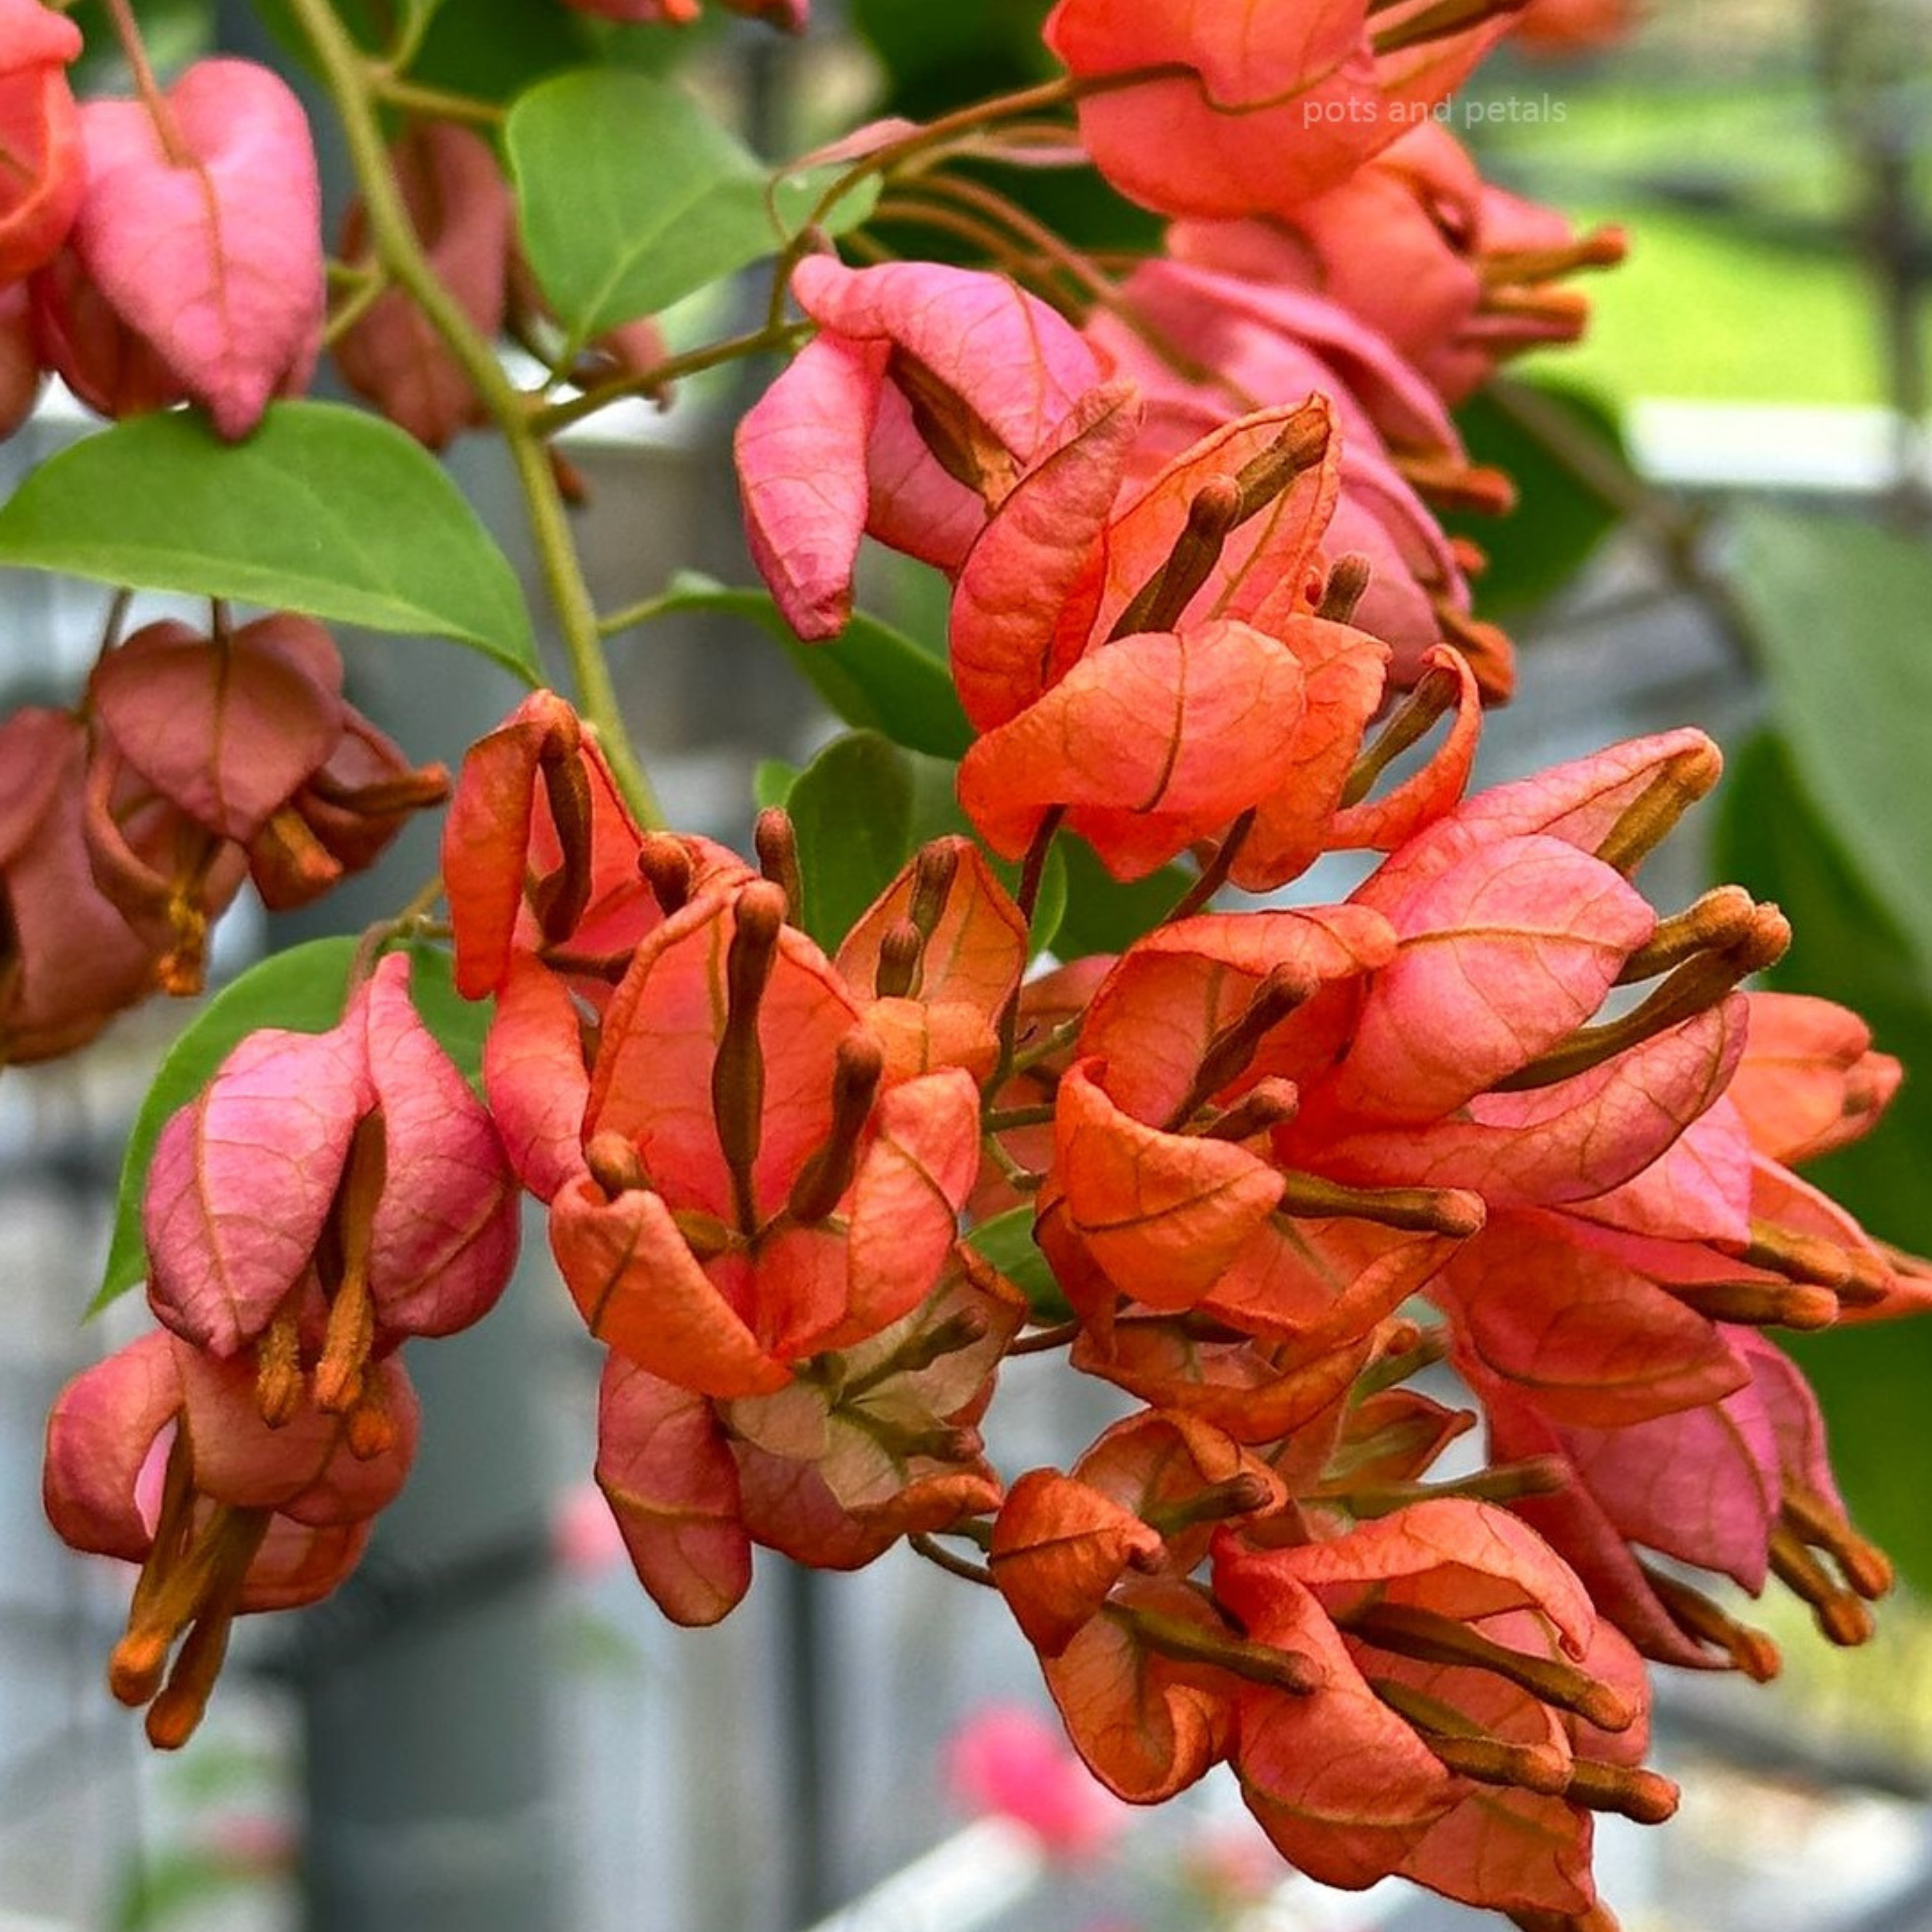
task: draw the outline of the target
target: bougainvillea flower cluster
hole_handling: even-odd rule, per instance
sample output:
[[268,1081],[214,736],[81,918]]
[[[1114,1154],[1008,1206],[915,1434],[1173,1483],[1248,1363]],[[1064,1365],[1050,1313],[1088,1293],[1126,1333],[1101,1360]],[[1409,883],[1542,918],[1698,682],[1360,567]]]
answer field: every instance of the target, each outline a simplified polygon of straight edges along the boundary
[[[885,258],[784,227],[769,328],[694,363],[773,348],[792,359],[752,404],[734,452],[752,561],[804,642],[838,640],[829,686],[893,658],[874,721],[901,728],[920,690],[944,716],[904,735],[958,756],[860,892],[827,894],[842,855],[803,776],[746,852],[656,823],[585,644],[644,619],[559,598],[583,709],[541,688],[464,758],[436,886],[356,948],[339,1018],[249,1033],[162,1129],[143,1175],[147,1298],[160,1327],[80,1376],[50,1428],[46,1497],[70,1542],[138,1565],[114,1694],[148,1710],[149,1734],[180,1743],[206,1705],[236,1615],[312,1601],[341,1581],[405,1477],[418,1418],[402,1359],[484,1316],[504,1290],[526,1193],[601,1364],[595,1478],[645,1589],[678,1623],[715,1623],[749,1588],[755,1550],[835,1570],[901,1545],[998,1597],[1088,1770],[1136,1804],[1171,1798],[1222,1765],[1263,1832],[1301,1870],[1358,1888],[1401,1875],[1538,1932],[1606,1932],[1590,1866],[1594,1820],[1659,1822],[1672,1784],[1646,1764],[1655,1665],[1772,1674],[1772,1640],[1739,1618],[1726,1589],[1778,1580],[1822,1631],[1863,1642],[1891,1566],[1852,1525],[1799,1371],[1769,1337],[1917,1312],[1932,1271],[1871,1234],[1795,1170],[1880,1120],[1901,1076],[1855,1015],[1749,984],[1790,940],[1778,908],[1720,885],[1682,906],[1655,903],[1644,868],[1718,780],[1718,748],[1687,728],[1614,746],[1487,790],[1471,790],[1484,711],[1515,675],[1510,640],[1478,614],[1480,554],[1438,521],[1448,508],[1502,511],[1514,488],[1470,459],[1449,411],[1509,356],[1571,338],[1585,317],[1572,272],[1613,260],[1620,241],[1486,186],[1432,114],[1484,52],[1517,26],[1575,45],[1622,10],[1522,0],[1060,0],[1045,23],[1066,76],[979,120],[880,123],[814,164],[907,188],[954,238],[1022,236],[994,266]],[[271,908],[304,903],[367,862],[446,776],[416,766],[347,704],[334,645],[310,618],[165,619],[120,639],[118,613],[82,701],[0,722],[0,1034],[7,1058],[42,1059],[77,1045],[155,985],[198,986],[208,926],[248,879]],[[77,110],[66,87],[76,32],[26,0],[0,0],[0,103],[20,129],[0,186],[0,406],[50,365],[111,412],[193,401],[220,438],[304,381],[319,344],[319,242],[300,111],[259,70],[228,62]],[[330,340],[346,380],[417,442],[494,422],[547,510],[545,562],[567,592],[573,568],[547,435],[605,398],[659,392],[656,334],[640,314],[565,321],[522,186],[453,98],[353,59],[361,199],[346,224]],[[1172,220],[1160,250],[1117,274],[947,173],[956,137],[1066,160]],[[1014,1467],[1003,1454],[997,1385],[1014,1356],[1108,1384],[1120,1418],[1064,1466]],[[949,616],[930,656],[851,622],[867,538],[943,577]],[[412,997],[423,947],[446,940],[455,989],[490,1004],[473,1085]],[[1079,890],[1140,909],[1108,950],[1057,937]],[[1097,1826],[1060,1796],[995,1800],[1069,1841]],[[688,0],[581,0],[608,17],[680,23]],[[547,364],[538,388],[513,392],[499,337]],[[1315,902],[1321,862],[1356,854],[1354,890]],[[798,28],[803,4],[730,5]]]
[[80,1376],[58,1400],[49,1428],[45,1493],[50,1520],[75,1546],[142,1564],[126,1634],[116,1649],[110,1680],[122,1702],[149,1706],[149,1736],[178,1744],[199,1721],[237,1612],[296,1605],[327,1593],[356,1561],[372,1517],[400,1489],[415,1450],[418,1409],[397,1350],[406,1337],[454,1334],[486,1315],[507,1283],[518,1247],[518,1191],[489,1116],[416,1015],[405,955],[391,955],[352,995],[341,1022],[322,1034],[259,1030],[238,1046],[194,1103],[172,1117],[157,1148],[144,1206],[151,1306],[164,1326]]
[[208,634],[173,619],[145,626],[102,654],[80,710],[23,710],[0,723],[8,788],[0,796],[0,1064],[46,1059],[83,1044],[119,1011],[157,989],[191,994],[202,985],[208,928],[250,878],[266,904],[278,910],[306,904],[375,861],[412,814],[445,798],[448,776],[440,766],[418,766],[342,696],[343,664],[328,632],[314,620],[280,613],[236,626],[218,604]]

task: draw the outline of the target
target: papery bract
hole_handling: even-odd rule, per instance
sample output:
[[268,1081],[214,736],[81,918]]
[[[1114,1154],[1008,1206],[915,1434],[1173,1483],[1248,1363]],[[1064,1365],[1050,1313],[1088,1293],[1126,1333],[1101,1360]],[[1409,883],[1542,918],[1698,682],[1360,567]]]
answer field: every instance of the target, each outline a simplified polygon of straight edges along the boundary
[[[405,1334],[446,1334],[484,1314],[506,1286],[518,1246],[515,1192],[490,1119],[416,1015],[407,991],[407,958],[392,955],[355,994],[340,1024],[322,1035],[258,1031],[233,1051],[206,1090],[164,1130],[151,1171],[143,1215],[152,1268],[150,1303],[176,1332],[219,1356],[234,1355],[260,1336],[302,1289],[328,1228],[340,1226],[336,1293],[365,1298],[369,1326],[362,1349]],[[261,1217],[263,1198],[278,1202],[273,1221]]]
[[86,726],[70,713],[33,707],[14,712],[0,722],[0,1064],[25,1064],[68,1052],[97,1034],[115,1014],[156,989],[155,952],[95,887],[82,829],[84,775],[88,751]]
[[1150,69],[1168,70],[1080,100],[1081,134],[1101,172],[1129,196],[1164,212],[1229,214],[1292,206],[1338,181],[1450,91],[1509,23],[1507,10],[1477,11],[1468,26],[1437,30],[1412,42],[1404,32],[1420,8],[1369,9],[1361,0],[1323,0],[1316,7],[1276,0],[1225,15],[1171,0],[1126,7],[1115,0],[1060,0],[1044,28],[1048,44],[1081,80]]
[[0,284],[11,281],[41,267],[61,246],[81,201],[86,174],[76,109],[65,68],[81,52],[81,34],[72,22],[37,0],[8,0],[0,11]]
[[1564,1038],[1594,1012],[1631,953],[1648,938],[1656,921],[1650,908],[1612,869],[1546,836],[1498,841],[1388,909],[1402,948],[1366,1003],[1352,1049],[1333,1088],[1340,1104],[1373,1116],[1410,1120],[1445,1114]]
[[1796,1163],[1826,1154],[1861,1136],[1876,1124],[1904,1075],[1894,1057],[1874,1051],[1870,1030],[1856,1014],[1828,1000],[1789,994],[1758,992],[1748,995],[1748,1042],[1726,1094],[1739,1110],[1754,1146],[1775,1161]]
[[880,1090],[884,1056],[862,1027],[857,1001],[815,946],[783,922],[783,890],[758,880],[700,896],[645,939],[606,1011],[582,1126],[588,1170],[553,1198],[553,1244],[568,1282],[593,1332],[655,1374],[721,1398],[770,1393],[784,1384],[793,1359],[862,1341],[906,1314],[928,1294],[950,1253],[977,1164],[977,1093],[964,1072],[946,1069]]
[[248,434],[273,395],[304,388],[320,344],[324,303],[319,180],[307,119],[292,92],[268,70],[247,62],[218,58],[196,63],[167,92],[165,129],[140,101],[93,100],[82,110],[88,186],[74,227],[74,247],[88,274],[122,317],[145,338],[192,397],[207,406],[220,434],[233,440]]
[[29,290],[25,283],[0,287],[0,440],[14,434],[32,413],[39,395],[43,370],[34,342]]
[[807,640],[834,636],[850,613],[850,572],[862,533],[946,568],[956,568],[988,514],[1097,376],[1094,355],[1056,312],[1000,276],[934,264],[905,262],[854,271],[826,256],[808,256],[793,272],[792,292],[820,332],[744,416],[736,434],[736,463],[752,553],[787,620]]
[[1575,268],[1613,265],[1624,253],[1621,231],[1605,229],[1580,237],[1562,218],[1485,184],[1471,158],[1446,128],[1432,122],[1418,124],[1329,192],[1277,212],[1271,222],[1178,224],[1169,247],[1187,261],[1321,293],[1383,337],[1453,406],[1506,358],[1537,344],[1574,340],[1588,320],[1588,302],[1559,281]]
[[342,734],[341,664],[326,632],[313,620],[286,614],[266,617],[210,640],[175,620],[150,625],[133,634],[97,666],[88,688],[98,717],[128,764],[158,792],[217,836],[245,844],[325,762]]
[[[355,1422],[305,1407],[272,1430],[257,1412],[252,1374],[203,1358],[171,1336],[152,1333],[75,1378],[56,1400],[48,1426],[43,1498],[50,1521],[72,1546],[142,1564],[125,1634],[112,1654],[109,1683],[122,1702],[148,1706],[148,1736],[158,1747],[178,1747],[198,1724],[226,1647],[228,1626],[236,1613],[296,1606],[328,1593],[354,1565],[366,1540],[368,1519],[396,1492],[414,1453],[416,1401],[399,1365],[378,1366],[379,1403],[388,1426],[380,1444],[359,1437]],[[158,1492],[148,1490],[144,1473],[159,1460],[166,1468]]]
[[89,274],[71,242],[32,276],[28,285],[34,350],[38,359],[92,410],[115,419],[164,409],[187,399],[188,388],[142,334],[124,320]]
[[[644,841],[592,732],[562,698],[544,689],[525,698],[502,724],[476,742],[466,754],[442,837],[442,866],[454,934],[458,990],[473,999],[501,988],[518,953],[572,956],[561,964],[574,991],[600,1006],[633,948],[662,920],[665,906],[640,872]],[[732,884],[750,875],[735,856],[706,838],[689,838],[668,841],[684,895],[707,884]]]
[[1301,668],[1292,653],[1252,626],[1226,621],[1186,633],[1150,632],[1124,638],[1083,661],[1024,715],[976,742],[960,768],[961,804],[994,850],[1010,859],[1022,856],[1050,809],[1064,806],[1070,827],[1088,839],[1115,876],[1130,880],[1153,871],[1196,840],[1220,830],[1270,791],[1304,704]]
[[721,1619],[741,1599],[751,1580],[751,1544],[743,1526],[736,1469],[712,1407],[700,1396],[661,1380],[614,1352],[607,1360],[598,1402],[597,1479],[640,1580],[667,1616],[687,1628],[706,1625]]

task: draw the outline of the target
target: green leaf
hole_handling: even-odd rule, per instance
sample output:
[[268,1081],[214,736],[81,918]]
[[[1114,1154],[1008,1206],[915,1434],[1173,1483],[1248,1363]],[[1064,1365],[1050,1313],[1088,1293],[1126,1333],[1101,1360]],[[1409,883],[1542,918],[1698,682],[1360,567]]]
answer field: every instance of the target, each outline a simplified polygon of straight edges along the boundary
[[[531,264],[563,325],[579,341],[663,308],[780,248],[814,208],[825,182],[815,178],[770,182],[766,169],[682,88],[640,72],[586,68],[560,75],[523,93],[510,108],[505,137],[518,198],[522,233]],[[849,197],[832,226],[862,218],[868,197]]]
[[1033,1238],[1034,1209],[1024,1204],[980,1223],[966,1237],[970,1245],[1025,1295],[1034,1322],[1054,1325],[1071,1318],[1072,1311],[1046,1258]]
[[320,402],[274,404],[256,433],[238,445],[222,442],[196,412],[157,413],[132,418],[86,437],[34,470],[0,512],[0,562],[138,587],[236,599],[386,631],[441,635],[476,646],[535,684],[540,677],[530,623],[514,571],[448,476],[418,445],[396,427],[361,411]]
[[816,757],[793,785],[786,803],[796,830],[803,896],[802,926],[827,953],[835,951],[852,926],[903,865],[914,848],[913,822],[915,784],[909,754],[874,732],[859,732],[836,739]]
[[[1932,1067],[1932,974],[1848,862],[1800,778],[1791,749],[1775,734],[1765,734],[1733,757],[1720,800],[1717,869],[1781,905],[1794,926],[1792,950],[1766,978],[1777,988],[1832,998],[1856,1009],[1873,1027],[1878,1045],[1918,1070]],[[1859,1526],[1888,1550],[1920,1590],[1932,1588],[1932,1519],[1924,1509],[1922,1473],[1898,1447],[1923,1435],[1925,1389],[1932,1386],[1932,1324],[1922,1321],[1846,1325],[1816,1336],[1779,1338],[1802,1364],[1826,1411],[1834,1468]],[[1866,1138],[1806,1167],[1805,1175],[1840,1201],[1875,1234],[1921,1252],[1932,1252],[1932,1087],[1922,1078],[1906,1080],[1880,1126]]]
[[754,802],[760,811],[784,806],[800,774],[800,768],[782,759],[760,760],[754,770],[753,788]]
[[[1474,581],[1476,608],[1484,617],[1510,618],[1533,609],[1567,585],[1619,520],[1619,513],[1597,491],[1581,483],[1573,469],[1490,396],[1480,391],[1456,412],[1472,462],[1500,468],[1513,478],[1519,494],[1516,508],[1502,518],[1462,514],[1444,518],[1446,530],[1474,542],[1488,556],[1488,566]],[[1514,379],[1511,386],[1539,407],[1547,410],[1566,434],[1588,444],[1604,461],[1629,470],[1620,419],[1610,400],[1590,390],[1549,381]]]
[[[535,81],[596,56],[600,23],[563,6],[534,6],[524,0],[407,0],[408,11],[433,4],[436,15],[407,74],[411,82],[494,103],[500,103]],[[395,22],[382,0],[331,0],[345,28],[363,50],[380,58],[390,44]],[[303,69],[320,77],[312,49],[287,0],[251,0],[253,10],[277,41]]]
[[[170,1118],[199,1094],[232,1050],[248,1035],[264,1028],[316,1034],[336,1025],[346,1006],[347,981],[358,942],[350,936],[312,940],[271,956],[243,973],[221,991],[194,1018],[170,1047],[136,1115],[122,1166],[109,1257],[89,1312],[96,1312],[146,1278],[146,1256],[141,1222],[142,1201],[156,1144]],[[472,1085],[480,1085],[482,1047],[491,1009],[487,1004],[468,1002],[455,992],[448,955],[427,944],[411,944],[411,992],[420,1016]]]
[[1921,960],[1932,960],[1932,868],[1927,865],[1927,828],[1932,824],[1932,758],[1928,757],[1925,720],[1932,716],[1932,655],[1924,646],[1925,613],[1932,608],[1932,558],[1921,542],[1840,519],[1751,510],[1738,520],[1732,581],[1738,604],[1760,649],[1775,716],[1798,777],[1827,830]]
[[1161,922],[1196,881],[1194,872],[1172,863],[1144,879],[1125,884],[1112,878],[1084,840],[1069,837],[1059,840],[1057,849],[1064,855],[1068,898],[1055,943],[1060,957],[1069,960],[1094,954],[1119,952]]
[[962,757],[974,738],[944,663],[904,634],[864,614],[856,614],[839,637],[821,644],[802,644],[795,637],[768,593],[729,587],[696,573],[681,572],[674,578],[659,608],[664,612],[710,610],[754,621],[770,632],[834,713],[854,729],[875,730],[912,750],[950,760]]

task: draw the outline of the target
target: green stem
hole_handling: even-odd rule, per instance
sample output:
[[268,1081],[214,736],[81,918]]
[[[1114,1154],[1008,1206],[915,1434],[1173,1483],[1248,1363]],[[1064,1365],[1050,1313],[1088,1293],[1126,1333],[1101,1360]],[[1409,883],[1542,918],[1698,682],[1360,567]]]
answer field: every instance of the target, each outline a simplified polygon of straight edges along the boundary
[[600,634],[608,638],[649,623],[670,608],[674,601],[668,595],[660,595],[640,600],[599,619]]
[[862,158],[833,179],[776,263],[767,321],[773,328],[782,323],[792,272],[803,256],[822,244],[820,225],[845,195],[872,174],[884,176],[910,160],[976,135],[1003,121],[1022,118],[1087,98],[1162,80],[1197,77],[1185,64],[1168,63],[1084,77],[1068,76],[956,110],[920,126]]
[[169,164],[177,168],[198,168],[199,164],[184,140],[170,105],[153,71],[141,31],[128,0],[107,0],[108,14],[124,58],[128,61],[136,92],[154,122]]
[[535,411],[528,418],[528,427],[536,436],[548,436],[586,418],[614,402],[662,388],[665,384],[746,356],[787,350],[812,331],[812,324],[794,324],[757,330],[665,358],[646,370],[613,379],[568,400]]
[[324,334],[324,346],[332,347],[380,300],[388,288],[388,279],[379,271],[374,271],[352,286],[344,284],[348,291],[341,301],[329,313]]
[[665,823],[652,788],[630,744],[602,651],[596,614],[568,526],[565,506],[547,451],[519,392],[499,363],[493,345],[474,325],[428,263],[389,168],[366,60],[327,0],[290,0],[290,9],[308,40],[341,125],[377,254],[393,281],[410,293],[466,376],[505,439],[522,492],[532,536],[575,681],[580,707],[609,762],[614,778],[640,826],[657,829]]
[[417,84],[379,70],[374,75],[374,90],[383,103],[400,111],[430,118],[487,128],[500,127],[505,118],[505,110],[496,104],[448,90]]

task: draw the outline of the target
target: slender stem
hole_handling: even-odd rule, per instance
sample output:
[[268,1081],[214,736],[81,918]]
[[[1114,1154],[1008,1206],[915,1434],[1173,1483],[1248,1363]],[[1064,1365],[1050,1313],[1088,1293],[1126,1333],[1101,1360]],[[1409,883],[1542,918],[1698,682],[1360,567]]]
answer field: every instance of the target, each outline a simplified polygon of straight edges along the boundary
[[598,627],[601,634],[608,638],[642,626],[654,620],[672,606],[674,599],[668,595],[662,594],[635,602],[599,619]]
[[1022,263],[1006,236],[992,224],[950,206],[941,200],[900,192],[883,198],[874,208],[873,219],[884,224],[902,223],[950,233],[982,251],[986,257],[1010,272],[1017,272]]
[[1068,1346],[1078,1340],[1082,1330],[1078,1322],[1071,1322],[1021,1336],[1010,1345],[1006,1353],[1010,1357],[1054,1352]]
[[922,1557],[950,1574],[968,1581],[989,1587],[995,1587],[992,1574],[988,1568],[953,1554],[928,1534],[914,1534],[908,1540],[911,1547]]
[[760,353],[784,352],[812,332],[812,324],[798,323],[761,328],[664,358],[647,370],[611,379],[572,398],[532,411],[526,423],[533,434],[545,438],[588,417],[615,402],[662,387],[664,384],[737,359]]
[[1037,1192],[1044,1183],[1045,1174],[1028,1169],[1010,1154],[996,1136],[988,1135],[982,1138],[982,1148],[1000,1169],[1005,1184],[1016,1192],[1024,1194]]
[[522,428],[505,437],[525,495],[526,512],[554,608],[558,616],[585,717],[640,829],[662,830],[668,822],[628,737],[603,650],[596,611],[568,526],[568,514],[547,447]]
[[967,106],[932,121],[863,157],[832,181],[776,264],[767,320],[772,327],[782,323],[792,272],[802,256],[818,245],[820,225],[848,193],[872,175],[884,175],[914,157],[977,134],[1000,122],[1019,119],[1092,97],[1162,80],[1198,77],[1194,69],[1184,64],[1166,64],[1081,78],[1066,76]]
[[921,184],[930,194],[940,194],[966,205],[1033,244],[1041,255],[1103,306],[1112,306],[1120,298],[1112,282],[1082,251],[1075,248],[1008,197],[976,182],[950,175],[940,179],[925,178]]
[[452,91],[424,86],[397,77],[386,67],[371,70],[373,91],[384,104],[404,112],[430,118],[488,128],[500,126],[505,118],[505,110],[498,104]]
[[1012,1070],[1016,1073],[1025,1072],[1076,1042],[1084,1017],[1084,1012],[1077,1013],[1061,1022],[1033,1044],[1016,1052]]
[[136,593],[132,587],[123,586],[117,588],[111,596],[104,621],[100,640],[97,652],[96,663],[98,666],[119,644],[122,631]]
[[177,168],[196,166],[195,158],[183,138],[171,106],[153,71],[140,28],[128,0],[107,0],[107,9],[115,34],[129,66],[136,92],[154,122],[169,164]]
[[368,978],[382,949],[398,938],[420,932],[429,911],[444,896],[444,881],[440,872],[421,886],[398,914],[367,926],[360,937],[353,956],[348,982],[352,989]]
[[348,291],[338,305],[328,314],[323,337],[324,346],[332,347],[376,304],[390,286],[386,276],[378,269],[374,269],[352,284],[344,284]]
[[1252,807],[1238,818],[1224,836],[1213,860],[1167,914],[1163,924],[1179,922],[1204,910],[1226,882],[1233,866],[1255,824],[1256,810]]
[[[1026,854],[1015,902],[1030,931],[1052,846],[1066,814],[1065,806],[1055,806],[1046,814]],[[994,1071],[982,1090],[989,1102],[997,1097],[1012,1072],[1017,1043],[1020,990],[1016,985],[1002,1010],[998,1024],[999,1054]]]
[[660,827],[665,822],[650,784],[631,746],[602,651],[596,615],[573,542],[555,471],[520,394],[500,365],[494,348],[430,268],[389,166],[364,59],[328,0],[290,0],[290,10],[308,42],[342,127],[377,256],[394,281],[409,292],[463,370],[496,424],[511,454],[543,574],[576,683],[579,704],[635,817],[645,828]]

